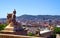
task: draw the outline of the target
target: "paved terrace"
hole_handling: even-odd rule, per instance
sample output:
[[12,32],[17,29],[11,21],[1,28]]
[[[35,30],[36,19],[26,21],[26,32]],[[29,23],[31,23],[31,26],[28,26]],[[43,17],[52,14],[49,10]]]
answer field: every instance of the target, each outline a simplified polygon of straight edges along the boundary
[[45,37],[40,37],[28,36],[19,35],[7,34],[0,34],[0,38],[43,38]]

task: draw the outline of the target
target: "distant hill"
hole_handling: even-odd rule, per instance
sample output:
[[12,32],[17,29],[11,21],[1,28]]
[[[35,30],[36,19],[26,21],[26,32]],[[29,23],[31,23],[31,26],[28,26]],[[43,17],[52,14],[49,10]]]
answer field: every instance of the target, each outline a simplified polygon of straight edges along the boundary
[[17,16],[17,20],[23,20],[21,21],[28,20],[37,20],[35,21],[40,20],[42,20],[40,19],[45,20],[51,19],[54,20],[55,19],[60,20],[60,15],[23,15],[18,17]]
[[2,23],[6,23],[6,18],[0,18],[0,22]]
[[[35,20],[35,21],[43,19],[44,20],[52,19],[53,21],[55,19],[60,20],[60,15],[22,15],[16,18],[18,21],[22,21],[31,20]],[[0,18],[0,21],[6,21],[6,18]]]

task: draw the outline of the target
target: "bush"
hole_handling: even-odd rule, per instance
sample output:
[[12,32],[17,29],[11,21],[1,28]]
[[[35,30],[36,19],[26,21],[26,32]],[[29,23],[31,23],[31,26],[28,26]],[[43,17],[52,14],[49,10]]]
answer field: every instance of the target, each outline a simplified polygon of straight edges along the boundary
[[29,36],[33,36],[34,34],[30,32],[28,35]]
[[0,24],[0,31],[3,30],[4,30],[4,28],[8,25],[6,24]]
[[59,34],[60,34],[60,27],[55,27],[54,32],[54,33]]
[[53,35],[50,36],[50,38],[56,38],[56,34],[60,34],[60,27],[56,27],[55,26]]

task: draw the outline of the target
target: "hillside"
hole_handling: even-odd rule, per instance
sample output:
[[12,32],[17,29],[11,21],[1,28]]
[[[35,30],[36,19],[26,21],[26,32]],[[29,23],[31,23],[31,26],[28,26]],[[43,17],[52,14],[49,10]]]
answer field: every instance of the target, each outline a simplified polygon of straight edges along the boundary
[[[46,20],[50,19],[55,20],[53,19],[60,20],[60,15],[22,15],[16,18],[18,21],[22,21],[33,20],[35,21],[40,20]],[[0,18],[0,21],[6,21],[6,18]]]

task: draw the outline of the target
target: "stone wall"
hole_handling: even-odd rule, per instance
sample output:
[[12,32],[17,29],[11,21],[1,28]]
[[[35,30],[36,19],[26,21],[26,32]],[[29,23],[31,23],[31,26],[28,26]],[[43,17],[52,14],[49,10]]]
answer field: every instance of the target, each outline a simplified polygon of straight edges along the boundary
[[42,37],[47,37],[45,38],[49,37],[51,37],[49,36],[53,34],[53,31],[52,31],[50,32],[49,32],[41,34]]
[[17,35],[7,34],[0,34],[0,38],[43,38],[45,37],[40,37],[28,36]]
[[25,31],[13,32],[0,32],[0,33],[5,34],[9,34],[20,35],[27,35],[27,31],[25,29]]
[[30,37],[26,37],[14,35],[9,35],[5,34],[7,35],[0,35],[0,38],[28,38]]

